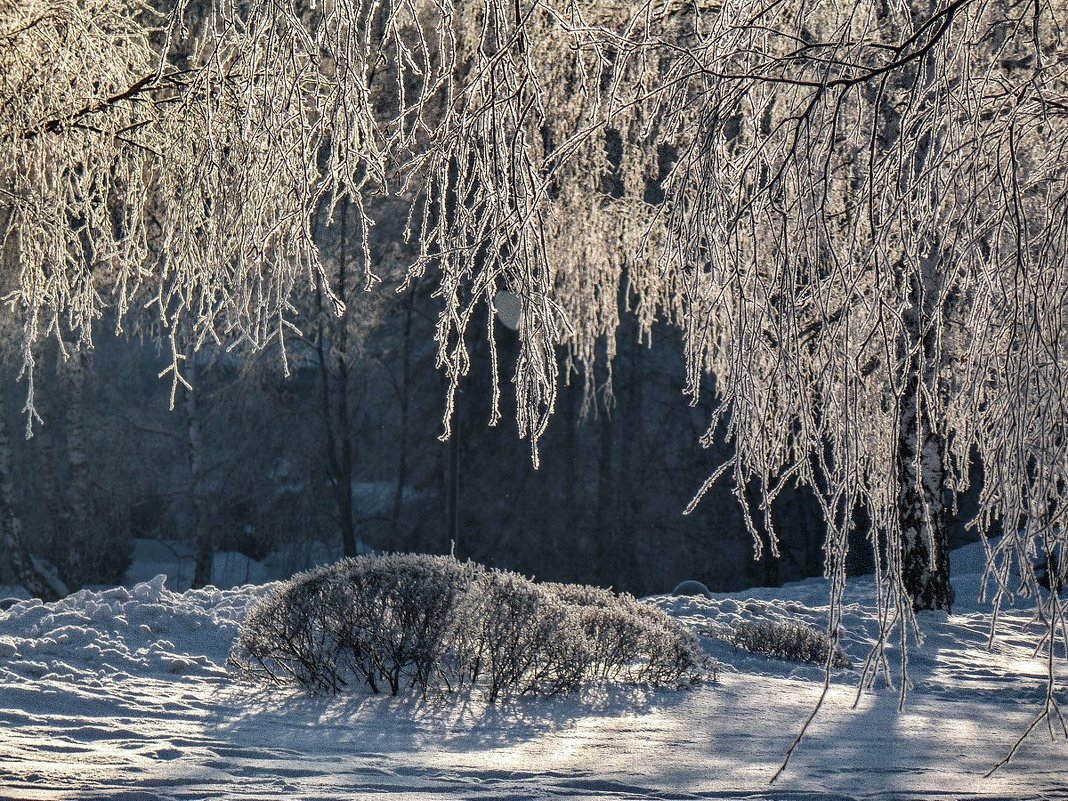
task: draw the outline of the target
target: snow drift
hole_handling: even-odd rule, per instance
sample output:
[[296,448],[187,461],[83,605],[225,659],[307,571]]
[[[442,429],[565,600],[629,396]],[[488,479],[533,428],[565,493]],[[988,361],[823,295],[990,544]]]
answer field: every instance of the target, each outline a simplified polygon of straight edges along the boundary
[[[722,663],[718,684],[682,692],[608,687],[581,695],[486,706],[476,693],[444,701],[369,695],[311,698],[298,692],[266,693],[234,683],[225,661],[247,611],[272,585],[173,593],[161,577],[129,588],[79,592],[55,604],[21,601],[0,617],[0,799],[189,799],[193,798],[398,799],[522,799],[771,798],[840,799],[920,797],[1014,799],[1068,797],[1067,745],[1040,728],[1010,764],[989,778],[983,778],[1033,718],[1045,693],[1047,665],[1038,649],[1042,631],[1025,611],[1006,611],[994,640],[988,640],[986,612],[976,602],[982,553],[972,548],[954,554],[959,615],[925,614],[925,642],[910,651],[911,684],[903,713],[898,713],[898,690],[880,679],[857,696],[857,681],[876,626],[873,584],[860,579],[847,590],[843,647],[856,669],[835,671],[827,703],[784,776],[771,788],[770,778],[822,690],[823,671],[817,666],[779,661],[736,649],[719,637],[702,636],[703,645]],[[699,597],[648,599],[707,636],[741,620],[790,620],[822,627],[828,587],[818,580],[787,587]]]

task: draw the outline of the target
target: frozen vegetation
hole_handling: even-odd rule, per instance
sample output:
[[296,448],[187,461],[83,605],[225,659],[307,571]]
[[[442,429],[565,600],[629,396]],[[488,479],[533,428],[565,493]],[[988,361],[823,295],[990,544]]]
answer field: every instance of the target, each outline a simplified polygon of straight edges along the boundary
[[[55,604],[19,601],[0,616],[0,799],[150,799],[229,798],[360,799],[526,799],[769,798],[843,799],[912,797],[1018,799],[1068,796],[1067,743],[1039,727],[1008,766],[984,778],[1042,707],[1048,667],[1039,649],[1041,633],[1026,611],[1007,609],[992,641],[988,641],[988,609],[977,602],[983,551],[971,546],[953,553],[957,614],[922,614],[925,642],[910,651],[910,687],[903,712],[898,712],[899,691],[878,677],[852,708],[865,659],[878,629],[873,581],[854,580],[845,593],[841,648],[851,668],[834,668],[827,702],[784,774],[773,787],[768,783],[823,687],[823,668],[811,662],[785,661],[731,645],[740,630],[821,632],[825,625],[828,585],[816,579],[780,588],[703,596],[656,596],[646,601],[696,631],[705,650],[719,663],[717,681],[680,690],[590,681],[581,691],[549,697],[502,698],[490,705],[484,687],[443,694],[348,692],[314,695],[292,686],[266,688],[237,681],[227,662],[247,614],[260,599],[276,597],[283,583],[171,592],[163,576],[125,588],[79,592]],[[1063,688],[1065,657],[1059,653],[1055,664]]]
[[487,702],[527,695],[544,697],[577,692],[596,682],[683,688],[714,675],[714,668],[691,629],[660,610],[630,597],[594,587],[553,583],[539,584],[511,571],[489,570],[478,564],[444,556],[399,554],[360,556],[302,573],[270,592],[247,617],[229,662],[252,683],[299,686],[315,694],[365,688],[373,693],[415,691],[424,696],[479,691]]

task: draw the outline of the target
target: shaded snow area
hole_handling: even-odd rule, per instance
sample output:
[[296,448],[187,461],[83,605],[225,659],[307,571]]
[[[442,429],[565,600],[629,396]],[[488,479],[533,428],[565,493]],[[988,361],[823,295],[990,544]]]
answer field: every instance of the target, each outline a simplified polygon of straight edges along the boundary
[[[681,692],[618,689],[559,699],[517,701],[487,709],[478,697],[438,700],[356,695],[324,699],[233,684],[225,662],[242,618],[266,587],[170,592],[162,576],[129,589],[77,593],[54,605],[25,600],[0,615],[0,798],[7,799],[358,799],[753,799],[971,798],[1036,799],[1068,798],[1068,745],[1040,728],[1011,763],[987,780],[982,775],[1002,757],[1041,707],[1046,666],[1033,655],[1041,633],[1024,612],[1008,611],[989,650],[985,612],[976,602],[982,551],[973,547],[954,553],[959,615],[924,615],[925,643],[911,654],[912,689],[899,715],[897,690],[879,684],[856,700],[857,669],[836,671],[827,703],[781,779],[767,784],[821,692],[822,669],[753,656],[709,637],[703,642],[723,664],[717,683]],[[823,627],[828,596],[825,582],[811,581],[791,586],[700,598],[655,597],[651,601],[703,632],[721,633],[740,620],[805,621]],[[847,590],[844,647],[855,666],[863,663],[875,633],[872,582],[860,579]]]

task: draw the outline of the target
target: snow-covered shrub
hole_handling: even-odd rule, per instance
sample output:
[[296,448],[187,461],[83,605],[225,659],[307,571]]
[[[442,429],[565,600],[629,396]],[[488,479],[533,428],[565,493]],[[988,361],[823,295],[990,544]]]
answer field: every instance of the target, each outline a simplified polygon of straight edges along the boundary
[[389,555],[352,558],[297,575],[256,607],[247,620],[229,661],[247,676],[277,683],[293,681],[314,692],[335,692],[352,683],[365,683],[375,694],[386,688],[395,695],[404,687],[415,687],[424,691],[436,683],[436,673],[453,638],[454,608],[459,598],[467,593],[478,566],[445,557],[418,555]]
[[683,624],[659,609],[634,601],[632,611],[640,622],[640,658],[630,665],[627,675],[630,681],[657,686],[687,686],[701,680],[709,670],[714,670],[710,659],[703,650],[695,633]]
[[294,682],[312,692],[338,692],[347,682],[338,669],[338,656],[342,648],[338,625],[343,614],[343,604],[334,566],[314,569],[296,576],[260,601],[245,620],[229,661],[248,678],[278,684]]
[[495,570],[479,576],[462,610],[463,632],[458,641],[457,666],[461,677],[474,684],[484,679],[488,700],[493,701],[500,695],[550,695],[577,690],[588,669],[589,656],[581,629],[562,603],[542,587],[515,573]]
[[577,691],[585,681],[600,680],[678,687],[693,683],[708,672],[708,662],[691,631],[668,615],[627,595],[576,585],[538,584],[512,572],[486,569],[448,557],[395,555],[356,557],[300,574],[273,591],[249,614],[229,661],[245,678],[277,684],[295,683],[310,691],[335,693],[361,683],[373,692],[482,690],[489,702],[505,696],[548,695]]
[[625,594],[619,595],[609,589],[587,585],[547,582],[540,585],[563,603],[568,605],[580,607],[611,607],[618,606],[621,599],[633,597]]
[[590,606],[575,606],[571,613],[577,618],[589,651],[588,671],[591,678],[626,681],[632,678],[630,668],[641,657],[641,626],[637,617],[629,611],[618,606]]
[[796,621],[741,620],[732,625],[725,639],[735,646],[744,650],[782,660],[824,665],[833,646],[832,667],[847,668],[851,666],[851,662],[844,652],[825,634],[804,623]]
[[589,653],[588,672],[591,677],[625,682],[657,685],[684,686],[696,682],[710,671],[711,665],[696,636],[685,626],[659,609],[643,603],[628,594],[617,594],[601,588],[564,584],[545,584],[546,589],[568,606],[578,621],[586,640]]
[[480,566],[441,556],[399,554],[386,556],[367,556],[344,560],[336,566],[337,576],[344,595],[343,613],[340,618],[341,662],[344,668],[359,675],[374,693],[387,686],[394,696],[404,687],[414,687],[424,692],[437,684],[437,673],[455,639],[456,607],[460,599],[467,596],[475,576],[483,571]]

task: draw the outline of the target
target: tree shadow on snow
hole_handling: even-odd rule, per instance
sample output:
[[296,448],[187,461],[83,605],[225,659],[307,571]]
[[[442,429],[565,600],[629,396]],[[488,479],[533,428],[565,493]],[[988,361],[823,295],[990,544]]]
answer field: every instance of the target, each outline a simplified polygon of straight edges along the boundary
[[216,734],[234,741],[250,738],[265,747],[267,737],[273,746],[295,750],[333,748],[391,752],[424,748],[458,752],[509,746],[572,727],[583,718],[636,716],[683,705],[692,691],[609,685],[588,688],[580,693],[543,698],[521,697],[487,703],[479,690],[456,694],[420,696],[416,694],[393,696],[357,692],[330,697],[305,695],[298,691],[236,687],[225,690],[227,706],[235,711],[216,722]]
[[886,650],[893,673],[894,687],[880,680],[857,696],[857,688],[834,687],[779,782],[785,785],[793,781],[816,781],[829,788],[869,781],[886,794],[922,792],[928,798],[997,797],[1008,791],[1018,791],[1023,783],[1041,787],[1046,782],[1038,760],[1024,758],[990,777],[985,776],[1004,755],[1018,731],[1026,722],[1030,706],[1039,702],[1044,680],[1030,660],[1013,659],[995,644],[993,655],[987,651],[988,630],[972,616],[948,617],[941,613],[926,613],[922,618],[924,644],[909,643],[906,692],[902,701],[899,645]]

